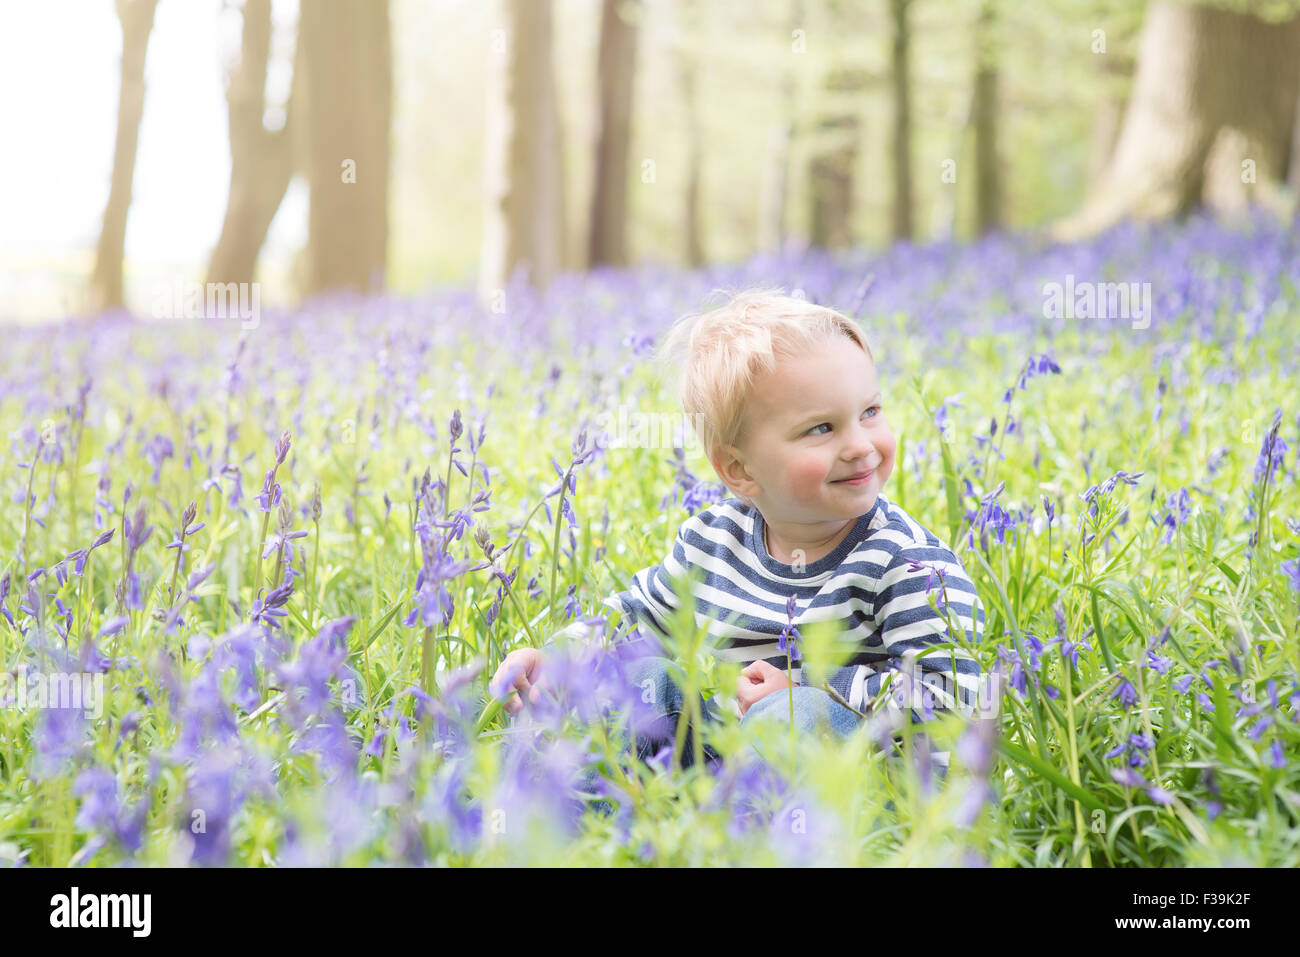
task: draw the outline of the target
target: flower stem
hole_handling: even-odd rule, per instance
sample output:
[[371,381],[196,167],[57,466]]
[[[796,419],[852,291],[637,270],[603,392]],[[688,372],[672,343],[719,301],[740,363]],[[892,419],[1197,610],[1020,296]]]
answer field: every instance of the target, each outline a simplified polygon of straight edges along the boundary
[[264,514],[261,532],[255,547],[257,556],[256,571],[253,581],[253,587],[254,595],[261,585],[262,549],[262,544],[265,540],[269,523],[270,513],[268,509]]
[[175,585],[178,575],[184,547],[185,530],[181,529],[179,538],[181,543],[177,549],[177,554],[171,579],[169,583],[168,596],[168,605],[169,611],[174,601],[175,589]]
[[548,628],[553,627],[555,619],[556,585],[559,556],[560,526],[563,519],[563,509],[570,476],[572,472],[572,463],[565,473],[561,483],[560,496],[555,516],[555,527],[553,539],[552,558],[548,607]]
[[307,601],[307,621],[309,626],[314,629],[314,604],[316,588],[320,539],[319,523],[314,521],[315,529],[315,536],[311,580]]
[[22,541],[22,562],[21,569],[24,580],[30,566],[28,551],[28,540],[32,499],[32,489],[36,468],[38,464],[43,443],[42,437],[38,437],[35,452],[29,468],[29,474],[24,503],[24,517]]

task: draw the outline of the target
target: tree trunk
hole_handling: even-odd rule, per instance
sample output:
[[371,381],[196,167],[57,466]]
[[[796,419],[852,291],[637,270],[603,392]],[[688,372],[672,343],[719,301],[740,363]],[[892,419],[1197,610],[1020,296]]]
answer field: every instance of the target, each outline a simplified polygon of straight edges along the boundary
[[492,47],[494,63],[489,67],[484,189],[485,211],[479,286],[480,300],[487,304],[505,287],[517,267],[525,267],[534,286],[545,287],[564,261],[562,170],[558,110],[551,62],[552,30],[551,0],[505,0],[505,30]]
[[[273,132],[264,127],[265,87],[272,30],[270,0],[246,0],[243,10],[244,22],[239,65],[231,71],[228,90],[231,173],[228,203],[221,234],[210,260],[208,283],[252,282],[256,263],[270,225],[280,205],[293,171],[290,124],[294,121],[294,97],[291,91],[284,126]],[[295,56],[293,87],[299,88],[302,63],[301,54]]]
[[132,196],[132,187],[144,97],[144,70],[148,44],[158,0],[117,0],[116,8],[123,35],[118,117],[111,184],[102,224],[90,286],[90,307],[93,312],[124,307],[123,277],[124,244],[127,219]]
[[998,77],[995,17],[992,0],[985,0],[981,8],[976,34],[977,64],[972,96],[972,117],[974,128],[976,169],[975,222],[977,236],[999,228],[1002,223],[1002,196],[998,150]]
[[849,94],[844,105],[832,108],[816,122],[816,138],[820,146],[809,167],[809,186],[812,203],[810,230],[810,245],[831,249],[848,247],[853,244],[852,216],[854,201],[854,181],[859,135],[859,122],[855,106],[865,82],[865,74],[861,71],[835,67],[829,74],[825,86],[832,99],[845,99],[836,94]]
[[589,267],[599,265],[623,266],[627,263],[626,240],[628,160],[637,39],[636,17],[640,15],[636,0],[603,0],[597,71],[598,113],[587,263]]
[[1297,96],[1296,112],[1293,122],[1290,145],[1290,151],[1288,160],[1286,182],[1293,195],[1300,193],[1300,95]]
[[891,0],[891,10],[894,27],[891,61],[893,112],[893,173],[894,181],[893,234],[894,239],[911,239],[913,235],[913,204],[911,170],[911,107],[910,103],[908,11],[910,0]]
[[307,294],[343,288],[374,292],[383,288],[386,278],[392,69],[388,0],[313,0],[300,6],[299,44],[302,51],[304,110],[296,110],[306,123],[306,166],[310,191]]
[[[760,249],[775,251],[781,249],[787,231],[786,218],[790,156],[795,130],[796,107],[793,68],[787,68],[782,75],[781,116],[770,128],[768,155],[760,201],[758,245]],[[802,0],[791,0],[788,35],[793,39],[794,32],[805,22]]]
[[951,176],[946,175],[949,171],[941,166],[940,188],[932,208],[931,233],[935,240],[949,240],[955,235],[958,200],[958,192],[965,180],[957,171],[963,169],[967,135],[973,122],[975,91],[973,84],[966,94],[954,103],[948,125],[950,140],[949,150],[944,159],[952,163]]
[[1112,160],[1104,176],[1103,185],[1078,214],[1054,227],[1055,236],[1068,239],[1101,231],[1126,217],[1155,218],[1182,214],[1203,203],[1218,211],[1237,209],[1251,202],[1270,202],[1283,176],[1300,83],[1300,16],[1278,24],[1208,6],[1159,0],[1148,8],[1140,40],[1132,95]]
[[[700,214],[701,169],[703,152],[697,98],[698,58],[688,42],[678,53],[679,78],[682,94],[686,141],[686,168],[683,213],[683,240],[685,249],[684,258],[687,266],[692,269],[700,267],[705,260],[701,235]],[[684,0],[684,28],[689,35],[693,35],[698,24],[697,8],[692,0]]]
[[1092,196],[1102,189],[1118,138],[1124,114],[1126,98],[1120,90],[1131,81],[1134,65],[1132,59],[1110,52],[1099,56],[1102,92],[1093,115],[1090,137],[1087,195]]

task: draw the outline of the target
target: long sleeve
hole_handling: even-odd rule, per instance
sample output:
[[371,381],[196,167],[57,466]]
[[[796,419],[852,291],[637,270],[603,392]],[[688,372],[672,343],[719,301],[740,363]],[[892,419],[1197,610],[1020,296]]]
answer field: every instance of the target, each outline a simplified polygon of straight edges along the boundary
[[[949,624],[942,613],[945,603],[954,630],[960,629],[969,644],[979,642],[985,620],[973,585],[955,556],[947,549],[912,546],[897,550],[880,579],[873,606],[875,626],[888,660],[872,665],[853,665],[837,669],[829,677],[830,683],[855,709],[871,713],[894,731],[903,728],[905,706],[914,723],[946,710],[956,710],[969,714],[977,704],[981,673],[978,662],[961,648],[926,650],[950,641]],[[888,692],[882,701],[876,702],[883,688]],[[938,610],[930,605],[931,596]]]
[[671,582],[675,576],[684,574],[688,565],[683,542],[684,526],[678,532],[671,551],[663,562],[643,569],[635,573],[627,589],[611,595],[604,600],[604,605],[622,613],[633,625],[642,626],[650,632],[652,637],[667,638],[668,622],[679,605]]

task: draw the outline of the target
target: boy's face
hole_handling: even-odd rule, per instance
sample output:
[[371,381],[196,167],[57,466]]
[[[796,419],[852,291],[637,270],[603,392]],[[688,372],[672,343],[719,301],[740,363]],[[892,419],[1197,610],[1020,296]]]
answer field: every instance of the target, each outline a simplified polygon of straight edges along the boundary
[[772,371],[758,378],[744,415],[744,432],[740,445],[722,453],[713,464],[732,491],[751,499],[769,522],[802,524],[854,519],[869,510],[893,469],[897,441],[883,414],[882,399],[873,364],[863,349],[847,338],[837,338],[796,357],[781,358]]

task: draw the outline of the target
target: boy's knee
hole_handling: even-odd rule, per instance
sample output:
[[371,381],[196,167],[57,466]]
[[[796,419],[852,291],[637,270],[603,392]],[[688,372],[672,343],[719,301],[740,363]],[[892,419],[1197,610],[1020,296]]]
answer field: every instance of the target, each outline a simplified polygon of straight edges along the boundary
[[[773,720],[789,720],[789,708],[788,693],[779,693],[773,692],[753,703],[745,712],[741,719],[741,725],[758,720],[766,717]],[[779,702],[780,707],[776,707]]]
[[641,704],[661,712],[681,709],[681,692],[672,675],[672,662],[665,658],[651,656],[632,660],[628,665],[626,674],[633,689],[639,691]]

